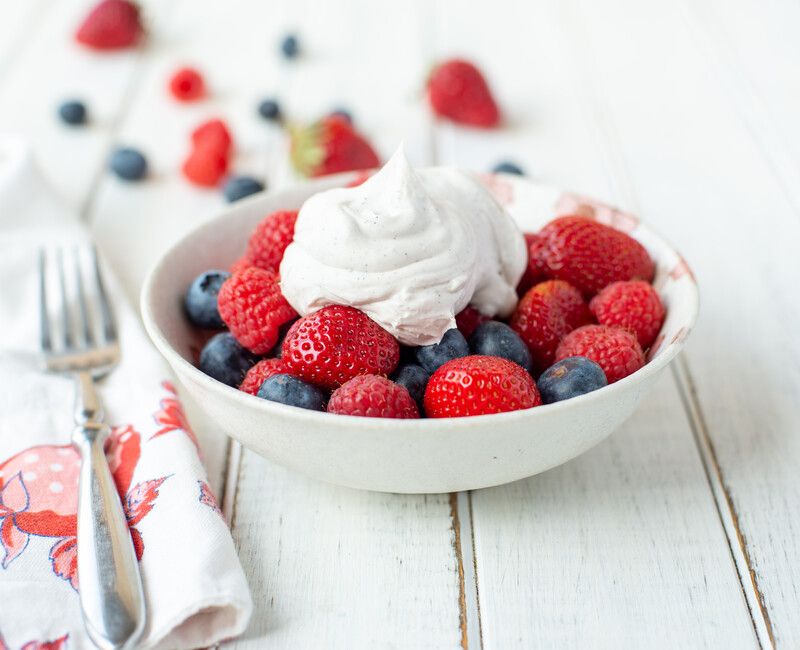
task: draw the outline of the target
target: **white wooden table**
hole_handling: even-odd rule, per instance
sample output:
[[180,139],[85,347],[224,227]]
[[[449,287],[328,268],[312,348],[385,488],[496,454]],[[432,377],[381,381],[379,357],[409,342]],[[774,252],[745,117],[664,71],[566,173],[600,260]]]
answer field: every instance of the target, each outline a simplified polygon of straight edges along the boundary
[[[696,269],[702,293],[701,318],[685,355],[624,428],[586,455],[555,470],[511,485],[456,495],[405,496],[367,493],[317,484],[229,444],[195,417],[254,594],[255,612],[248,634],[230,644],[234,648],[662,648],[800,648],[800,312],[796,283],[800,277],[800,5],[790,0],[678,0],[662,3],[635,0],[435,1],[144,0],[152,35],[145,49],[97,57],[75,48],[69,38],[85,0],[0,0],[0,130],[21,130],[33,139],[41,165],[66,199],[82,212],[134,300],[146,269],[166,245],[224,205],[218,193],[193,189],[177,174],[191,127],[206,116],[221,114],[233,124],[238,148],[236,170],[263,175],[272,187],[288,182],[284,134],[255,115],[258,98],[275,94],[291,118],[310,119],[338,105],[347,106],[386,157],[402,139],[416,164],[453,163],[483,171],[502,158],[514,159],[542,181],[580,190],[637,212],[678,245]],[[480,62],[505,110],[509,126],[491,134],[463,130],[433,121],[420,98],[424,75],[435,59],[459,52]],[[168,73],[185,61],[201,67],[214,90],[211,100],[186,106],[173,102],[164,91]],[[125,185],[105,172],[106,157],[114,144],[131,144],[146,151],[154,172],[145,184]],[[66,130],[52,116],[60,98],[85,97],[93,116],[90,129]],[[279,37],[296,29],[306,53],[288,66],[276,54]]]

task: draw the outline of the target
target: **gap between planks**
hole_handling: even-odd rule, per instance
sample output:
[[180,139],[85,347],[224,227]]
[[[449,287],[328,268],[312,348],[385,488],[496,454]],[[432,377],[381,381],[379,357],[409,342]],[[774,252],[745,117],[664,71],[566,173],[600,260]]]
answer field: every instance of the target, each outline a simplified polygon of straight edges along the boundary
[[483,644],[481,627],[477,569],[472,511],[471,492],[450,493],[450,513],[454,538],[453,544],[459,581],[459,613],[461,633],[461,645],[463,649],[482,650]]

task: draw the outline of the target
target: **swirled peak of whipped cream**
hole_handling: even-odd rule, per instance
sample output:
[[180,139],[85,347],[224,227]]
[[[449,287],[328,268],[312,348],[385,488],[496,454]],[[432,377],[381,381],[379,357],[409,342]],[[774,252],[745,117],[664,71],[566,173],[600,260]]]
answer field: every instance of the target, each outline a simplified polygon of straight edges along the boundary
[[455,315],[470,303],[487,316],[509,316],[517,301],[515,289],[528,262],[524,238],[509,215],[474,177],[464,171],[447,167],[412,169],[401,147],[382,169],[358,187],[333,189],[315,194],[303,204],[296,222],[293,242],[287,247],[280,269],[282,292],[290,304],[303,316],[331,304],[349,305],[363,311],[404,344],[417,346],[438,343],[446,330],[455,327]]

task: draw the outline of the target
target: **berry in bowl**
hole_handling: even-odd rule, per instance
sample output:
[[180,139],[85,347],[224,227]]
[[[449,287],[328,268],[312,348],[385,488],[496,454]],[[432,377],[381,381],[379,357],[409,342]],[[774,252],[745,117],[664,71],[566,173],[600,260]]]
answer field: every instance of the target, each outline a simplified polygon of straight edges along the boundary
[[356,488],[407,493],[446,492],[492,486],[527,477],[567,461],[598,443],[630,416],[642,396],[682,346],[697,316],[697,287],[687,265],[671,246],[632,216],[600,203],[508,174],[478,176],[453,168],[412,169],[401,150],[376,174],[348,173],[310,181],[290,190],[248,196],[174,245],[152,269],[142,293],[142,313],[148,332],[200,409],[225,433],[273,461],[321,480]]

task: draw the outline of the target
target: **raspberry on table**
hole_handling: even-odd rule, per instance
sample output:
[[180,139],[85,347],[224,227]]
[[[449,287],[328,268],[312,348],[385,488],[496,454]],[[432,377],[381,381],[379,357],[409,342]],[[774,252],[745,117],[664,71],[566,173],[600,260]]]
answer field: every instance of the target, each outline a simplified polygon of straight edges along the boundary
[[277,342],[281,326],[296,317],[296,313],[281,293],[277,274],[270,271],[251,267],[231,276],[222,286],[218,295],[218,306],[221,317],[237,340],[248,349],[257,354],[264,354],[270,351]]
[[571,332],[561,341],[556,352],[556,361],[576,356],[588,357],[603,369],[609,385],[629,375],[644,366],[645,358],[636,336],[629,331],[604,325],[586,325]]
[[649,283],[642,281],[627,281],[611,283],[591,300],[589,307],[600,324],[619,327],[632,331],[636,336],[643,349],[650,347],[655,340],[664,322],[666,311],[657,291]]
[[497,413],[530,408],[542,404],[534,379],[518,364],[503,358],[477,355],[473,355],[451,360],[443,365],[431,376],[426,389],[424,400],[425,414],[432,418],[470,416]]
[[272,358],[268,359],[263,359],[250,368],[238,389],[252,395],[256,395],[264,381],[270,377],[279,374],[287,374],[287,369],[281,358]]
[[205,83],[203,78],[199,71],[191,67],[184,67],[177,70],[171,77],[169,83],[169,89],[173,97],[179,101],[186,102],[194,101],[205,96],[206,92]]
[[373,375],[361,375],[351,379],[334,391],[328,403],[327,409],[329,413],[366,417],[395,418],[404,419],[419,418],[419,413],[417,405],[407,389],[383,376]]
[[334,389],[356,376],[366,374],[387,375],[394,371],[399,361],[399,343],[388,332],[362,312],[352,307],[332,304],[298,320],[288,331],[282,347],[282,357],[293,374],[320,387]]
[[286,210],[273,212],[265,217],[254,229],[248,241],[245,257],[251,265],[278,272],[285,250],[293,240],[295,224],[299,212]]

